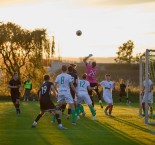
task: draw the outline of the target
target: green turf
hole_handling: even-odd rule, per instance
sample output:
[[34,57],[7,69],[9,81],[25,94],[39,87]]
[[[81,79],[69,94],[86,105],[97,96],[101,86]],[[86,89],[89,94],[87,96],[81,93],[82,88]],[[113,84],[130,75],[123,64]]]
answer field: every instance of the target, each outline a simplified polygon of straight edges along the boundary
[[[97,116],[98,121],[92,121],[90,113],[88,107],[84,105],[86,112],[86,117],[82,118],[77,122],[77,126],[71,125],[71,120],[67,120],[63,114],[62,121],[64,125],[69,129],[67,130],[59,130],[57,124],[50,124],[51,118],[50,114],[46,114],[39,122],[36,128],[31,128],[31,125],[39,111],[39,106],[38,102],[21,102],[21,109],[22,113],[20,115],[16,115],[13,106],[11,102],[0,102],[0,145],[155,145],[155,135],[152,134],[150,130],[155,131],[155,126],[151,125],[152,126],[146,126],[143,122],[143,118],[138,115],[138,111],[137,104],[133,104],[132,107],[125,104],[115,104],[113,112],[113,117],[109,117],[103,114],[103,110],[96,104]],[[155,122],[154,118],[153,121]]]

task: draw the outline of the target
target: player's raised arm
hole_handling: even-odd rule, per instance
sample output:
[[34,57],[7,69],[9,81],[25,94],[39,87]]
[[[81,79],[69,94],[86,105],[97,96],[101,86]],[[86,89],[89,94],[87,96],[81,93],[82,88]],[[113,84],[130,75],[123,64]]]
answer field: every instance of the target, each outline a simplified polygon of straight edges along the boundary
[[84,63],[87,64],[87,60],[92,56],[94,55],[90,54],[88,55],[90,56],[85,57],[83,60]]

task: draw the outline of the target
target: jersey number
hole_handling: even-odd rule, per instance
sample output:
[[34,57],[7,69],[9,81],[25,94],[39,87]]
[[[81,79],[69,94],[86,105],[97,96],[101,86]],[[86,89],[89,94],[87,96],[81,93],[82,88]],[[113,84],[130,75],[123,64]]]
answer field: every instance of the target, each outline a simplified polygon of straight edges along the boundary
[[41,94],[45,94],[47,90],[47,86],[43,86],[41,89]]
[[93,77],[95,76],[96,72],[92,70],[91,70],[89,74],[88,75],[88,76]]
[[85,81],[80,81],[80,87],[84,87],[85,83]]
[[62,76],[60,82],[61,80],[61,84],[64,84],[64,76]]

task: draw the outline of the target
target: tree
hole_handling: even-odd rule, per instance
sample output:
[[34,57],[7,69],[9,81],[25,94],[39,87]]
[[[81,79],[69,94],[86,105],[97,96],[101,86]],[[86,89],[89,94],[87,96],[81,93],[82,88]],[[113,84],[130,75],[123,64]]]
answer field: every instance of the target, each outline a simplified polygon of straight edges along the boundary
[[[44,48],[44,53],[49,53],[49,40],[47,40],[46,30],[44,29],[37,29],[33,31],[22,29],[20,26],[10,22],[6,23],[8,24],[0,23],[0,53],[2,57],[3,61],[3,65],[1,67],[4,69],[6,69],[6,72],[10,75],[11,75],[15,72],[17,72],[20,76],[22,68],[23,69],[28,70],[31,68],[32,69],[41,67],[43,55],[43,50]],[[22,73],[25,74],[25,72]]]
[[134,43],[130,40],[128,41],[118,48],[117,57],[116,59],[115,57],[115,61],[118,63],[131,63],[133,58],[132,53],[133,53]]

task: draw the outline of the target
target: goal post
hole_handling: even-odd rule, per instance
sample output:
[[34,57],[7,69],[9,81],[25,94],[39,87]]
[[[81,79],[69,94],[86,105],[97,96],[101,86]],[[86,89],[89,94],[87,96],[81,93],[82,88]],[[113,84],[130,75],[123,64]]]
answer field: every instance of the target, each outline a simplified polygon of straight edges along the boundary
[[[155,82],[154,78],[155,74],[154,69],[155,65],[154,67],[155,61],[155,50],[146,49],[145,53],[141,56],[140,55],[139,66],[139,85],[140,83],[139,87],[140,91],[139,96],[139,115],[142,115],[142,96],[143,98],[141,91],[142,93],[144,82],[145,79],[145,94],[146,98],[145,103],[145,113],[144,120],[145,124],[155,124],[155,120],[154,119],[150,119],[149,112],[148,114],[149,110],[149,104],[148,100],[150,89],[150,84],[149,86],[150,79],[153,83],[154,86],[154,80]],[[154,115],[151,116],[154,117]],[[151,59],[154,58],[153,60]],[[152,62],[152,66],[151,64]],[[143,71],[144,70],[146,71]]]

